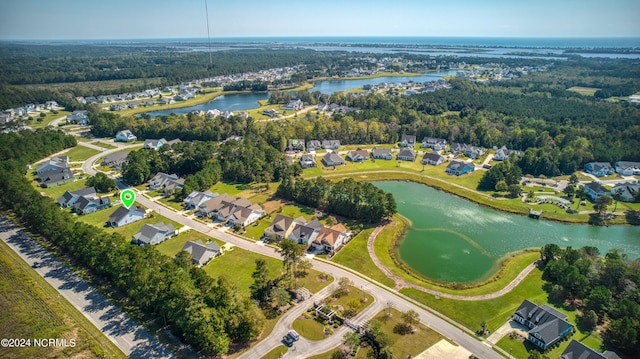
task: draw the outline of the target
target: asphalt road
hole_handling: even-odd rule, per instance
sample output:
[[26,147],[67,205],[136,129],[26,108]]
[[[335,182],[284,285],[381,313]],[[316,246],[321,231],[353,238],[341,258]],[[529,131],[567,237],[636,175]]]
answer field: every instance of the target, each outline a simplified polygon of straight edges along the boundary
[[78,276],[7,219],[0,215],[0,238],[26,262],[32,267],[34,262],[42,263],[40,268],[32,268],[39,274],[67,300],[74,306],[124,353],[131,358],[173,358],[172,354],[148,333],[84,280]]
[[[360,287],[371,294],[382,310],[389,302],[395,308],[401,311],[413,310],[419,313],[420,321],[481,358],[486,359],[502,359],[501,355],[494,351],[486,344],[476,339],[471,332],[465,331],[454,325],[422,307],[413,300],[392,289],[372,280],[361,277],[343,267],[315,259],[312,264],[315,269],[333,276],[336,280],[342,277],[347,277],[353,282],[355,286]],[[136,202],[171,220],[200,232],[248,250],[281,260],[281,256],[273,248],[258,244],[215,229],[211,224],[207,224],[188,218],[149,199],[134,189],[137,193]],[[296,317],[295,312],[285,321],[279,322],[271,335],[258,344],[255,349],[242,356],[242,358],[253,358],[274,348],[287,331],[291,329],[290,325]],[[327,349],[322,341],[316,342],[312,345],[305,345],[303,341],[297,342],[295,351],[290,350],[286,358],[302,358],[329,350],[339,344],[342,336],[335,333],[329,340]],[[294,308],[302,313],[309,305]],[[369,318],[358,318],[358,320],[368,319],[376,314],[368,311]],[[127,186],[118,181],[119,189]]]

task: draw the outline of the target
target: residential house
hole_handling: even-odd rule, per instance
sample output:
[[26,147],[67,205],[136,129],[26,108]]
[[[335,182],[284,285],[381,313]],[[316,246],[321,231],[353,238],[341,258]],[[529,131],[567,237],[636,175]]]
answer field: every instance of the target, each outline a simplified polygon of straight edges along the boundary
[[128,209],[124,206],[120,206],[111,215],[108,220],[109,226],[116,228],[141,220],[145,218],[145,210],[141,207],[135,206]]
[[475,167],[472,162],[468,162],[457,160],[452,160],[446,168],[445,172],[450,175],[460,176],[474,171]]
[[313,155],[309,154],[305,154],[300,157],[299,162],[300,165],[303,169],[308,168],[316,167],[315,157]]
[[201,203],[198,207],[197,215],[204,217],[210,217],[222,207],[224,203],[232,202],[236,199],[226,194],[221,194],[205,201]]
[[114,103],[116,104],[111,104],[109,108],[111,112],[112,111],[119,111],[124,109],[128,107],[127,106],[123,104],[119,103]]
[[498,161],[503,161],[509,158],[512,153],[516,156],[522,156],[523,152],[518,150],[511,150],[506,148],[506,146],[504,146],[499,149],[498,149],[493,157],[493,160]]
[[105,157],[102,163],[103,166],[112,166],[115,170],[120,170],[122,166],[127,160],[129,153],[127,152],[117,152],[106,156]]
[[416,136],[414,135],[406,135],[404,133],[401,137],[400,144],[400,146],[405,147],[413,148],[415,146],[416,142]]
[[416,157],[416,151],[413,150],[408,147],[400,150],[397,155],[397,160],[411,161],[415,161]]
[[601,196],[607,195],[611,195],[611,192],[604,187],[603,187],[601,183],[593,181],[588,183],[584,184],[584,187],[588,196],[592,199],[593,202],[597,201],[597,199]]
[[141,107],[141,103],[138,101],[132,101],[128,103],[128,107],[132,109],[138,108]]
[[391,149],[381,149],[376,148],[372,149],[371,154],[374,159],[392,160],[393,158]]
[[153,100],[149,99],[145,100],[144,99],[143,106],[145,107],[149,107],[154,105],[155,104]]
[[614,186],[611,190],[611,195],[612,197],[617,194],[620,194],[621,200],[626,202],[630,202],[634,201],[636,194],[640,189],[640,185],[637,183],[626,182],[624,183],[619,183]]
[[279,214],[277,214],[270,224],[265,230],[264,237],[269,239],[271,236],[275,236],[276,240],[282,240],[283,238],[287,238],[293,229],[294,225],[299,224],[304,224],[306,220],[302,217],[296,219],[286,216]]
[[603,177],[608,175],[612,175],[614,173],[614,169],[609,162],[590,162],[586,164],[585,163],[584,168],[586,172],[598,177]]
[[568,346],[563,352],[560,357],[560,359],[621,359],[615,352],[611,351],[606,351],[601,353],[587,346],[581,342],[574,339],[572,339]]
[[73,211],[79,215],[91,213],[107,208],[111,206],[110,198],[107,196],[105,197],[95,198],[87,196],[81,196],[73,205]]
[[133,142],[137,140],[137,137],[129,130],[122,130],[117,133],[115,137],[115,141],[118,142]]
[[161,243],[170,238],[176,235],[176,230],[172,224],[165,224],[164,222],[160,222],[155,224],[146,224],[142,227],[140,231],[133,235],[133,243],[141,245],[155,245]]
[[183,188],[185,180],[182,178],[175,179],[177,180],[170,179],[164,182],[161,187],[161,191],[166,195],[168,195],[172,194],[176,192],[176,190]]
[[70,124],[74,124],[87,125],[89,120],[88,115],[88,111],[86,110],[78,110],[74,111],[70,114],[66,116],[66,121]]
[[478,147],[466,144],[458,143],[452,143],[449,151],[455,156],[459,156],[457,155],[463,154],[469,158],[476,159],[483,155],[486,150],[482,147]]
[[365,150],[360,149],[356,149],[358,150],[349,151],[346,156],[347,159],[353,162],[364,162],[364,161],[369,159],[369,152]]
[[293,152],[304,152],[305,150],[305,143],[303,139],[289,139],[287,144],[286,151]]
[[272,118],[275,117],[279,116],[279,112],[277,110],[273,109],[266,109],[268,110],[264,110],[262,114]]
[[322,147],[323,148],[329,150],[338,150],[340,147],[340,141],[338,140],[323,140],[321,145]]
[[324,165],[328,167],[333,166],[345,165],[345,162],[339,154],[335,152],[328,152],[323,156],[322,161]]
[[200,267],[204,266],[206,264],[212,259],[222,254],[222,250],[218,244],[214,241],[206,245],[200,240],[195,242],[191,241],[187,241],[181,250],[187,252],[191,255],[193,263]]
[[421,162],[423,165],[427,164],[435,166],[439,165],[443,163],[444,163],[445,158],[441,155],[436,152],[429,152],[424,154]]
[[318,234],[311,244],[312,247],[317,250],[329,253],[336,250],[345,243],[348,238],[348,234],[346,228],[341,224],[337,224],[329,228],[325,227],[321,228]]
[[266,212],[257,204],[255,204],[248,207],[237,207],[231,216],[229,217],[228,222],[231,225],[239,224],[243,227],[247,227],[261,218],[265,216]]
[[96,191],[94,187],[88,187],[72,192],[66,191],[61,197],[57,198],[57,203],[63,208],[68,208],[72,207],[77,200],[81,197],[87,197],[92,198],[96,196]]
[[424,148],[430,148],[434,150],[435,151],[441,151],[445,149],[448,142],[444,139],[438,138],[425,137],[422,142],[421,147]]
[[185,210],[192,210],[198,208],[205,202],[209,200],[218,196],[218,193],[213,193],[208,190],[203,192],[198,191],[194,191],[189,194],[183,201],[185,204]]
[[178,138],[172,140],[166,141],[165,145],[170,146],[174,146],[172,145],[177,144],[183,142]]
[[625,176],[640,175],[640,162],[620,161],[619,161],[615,163],[615,172],[623,176]]
[[290,110],[297,111],[303,109],[304,107],[303,101],[299,100],[301,99],[297,99],[293,100],[293,98],[288,104],[282,107],[283,110]]
[[237,198],[230,201],[222,201],[217,209],[214,210],[215,214],[215,220],[222,222],[227,221],[239,208],[248,207],[252,205],[248,199],[244,198]]
[[167,143],[167,141],[164,137],[160,139],[146,139],[144,142],[144,149],[151,150],[151,149],[155,150],[159,150],[161,147]]
[[573,325],[566,321],[567,316],[560,312],[546,305],[541,307],[527,300],[523,302],[513,315],[514,320],[528,328],[528,340],[543,350],[547,350],[552,345],[571,333],[574,329]]
[[320,230],[320,229],[324,227],[322,223],[316,220],[306,223],[296,223],[291,231],[287,237],[290,240],[302,245],[309,246],[314,241]]
[[39,174],[53,170],[67,169],[69,162],[69,156],[57,156],[59,157],[54,157],[36,166],[36,173]]
[[320,150],[322,147],[322,145],[320,141],[318,140],[310,140],[306,142],[306,147],[308,152]]
[[41,173],[38,178],[40,181],[42,186],[48,188],[54,187],[70,183],[75,181],[75,177],[73,172],[68,168],[64,168],[62,169],[54,169]]
[[44,105],[44,108],[50,110],[54,109],[54,108],[59,106],[57,102],[55,101],[46,101]]
[[170,175],[162,172],[158,172],[157,174],[148,181],[148,185],[149,189],[154,190],[161,190],[163,189],[163,185],[168,181],[176,181],[180,178],[175,174],[170,174]]

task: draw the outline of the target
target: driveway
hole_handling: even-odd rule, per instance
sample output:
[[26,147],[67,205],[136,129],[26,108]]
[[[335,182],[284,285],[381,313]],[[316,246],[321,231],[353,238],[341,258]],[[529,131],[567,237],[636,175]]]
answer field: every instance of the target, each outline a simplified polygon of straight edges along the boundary
[[36,262],[41,262],[41,267],[32,269],[39,274],[67,300],[74,306],[124,353],[131,358],[174,358],[171,353],[148,333],[84,280],[78,276],[7,219],[0,215],[0,238],[26,262],[31,266]]

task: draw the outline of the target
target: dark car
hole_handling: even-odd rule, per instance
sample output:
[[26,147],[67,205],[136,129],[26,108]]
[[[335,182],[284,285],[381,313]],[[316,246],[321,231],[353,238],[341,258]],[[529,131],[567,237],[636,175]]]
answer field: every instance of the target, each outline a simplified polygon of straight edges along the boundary
[[282,343],[286,345],[288,347],[292,346],[292,345],[294,342],[293,337],[292,339],[289,335],[285,335],[283,338]]
[[41,263],[39,262],[34,262],[32,266],[34,268],[39,268],[41,267]]

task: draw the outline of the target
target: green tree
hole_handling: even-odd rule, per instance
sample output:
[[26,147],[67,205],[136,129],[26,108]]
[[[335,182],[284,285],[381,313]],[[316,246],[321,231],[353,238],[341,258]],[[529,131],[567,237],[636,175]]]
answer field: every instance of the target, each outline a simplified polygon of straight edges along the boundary
[[544,262],[548,262],[554,260],[555,260],[555,258],[559,257],[562,252],[561,248],[556,244],[554,243],[550,243],[542,247],[541,252],[541,258]]
[[289,292],[285,289],[281,287],[277,286],[272,288],[269,295],[271,297],[273,305],[277,307],[280,307],[285,305],[289,303],[291,299]]
[[598,317],[595,311],[591,310],[587,310],[580,319],[581,324],[585,330],[590,331],[594,330],[597,325]]
[[613,200],[615,200],[615,206],[613,212],[617,212],[617,208],[618,202],[623,200],[622,193],[623,195],[623,189],[621,188],[617,188],[614,192],[612,196]]
[[596,210],[601,217],[603,214],[612,203],[612,197],[605,195],[598,197],[595,204],[594,205],[594,210]]
[[290,275],[293,279],[294,288],[298,287],[297,286],[297,282],[296,267],[298,263],[301,259],[305,251],[305,247],[287,239],[283,239],[278,243],[279,248],[278,251],[283,258],[283,264],[286,268]]
[[566,194],[569,199],[573,198],[576,192],[576,189],[574,185],[568,185],[564,190],[563,192]]
[[106,174],[99,172],[94,176],[87,178],[86,183],[87,186],[91,186],[95,188],[97,193],[106,193],[116,189],[117,187],[115,181],[107,176]]
[[263,303],[267,298],[268,294],[270,290],[270,282],[268,278],[268,269],[266,261],[263,259],[258,259],[255,261],[256,267],[255,271],[251,274],[254,281],[250,287],[252,296],[255,299]]
[[627,349],[634,348],[638,341],[638,333],[636,327],[630,318],[625,317],[623,318],[611,321],[605,333],[606,340],[618,348]]
[[497,182],[495,186],[495,190],[499,192],[504,192],[508,191],[509,187],[506,181],[502,180],[501,180]]
[[312,267],[312,265],[311,261],[302,259],[304,260],[300,260],[297,267],[300,273],[304,275],[308,274],[308,269],[309,271]]
[[405,324],[411,328],[413,327],[413,325],[417,323],[419,319],[419,314],[413,310],[407,310],[409,311],[402,313],[402,318]]
[[569,183],[574,186],[575,186],[579,183],[579,179],[577,175],[574,173],[570,176]]
[[511,196],[514,197],[514,198],[519,196],[522,192],[522,187],[518,184],[512,184],[508,186],[508,190]]
[[607,287],[603,286],[598,286],[589,293],[586,299],[585,306],[587,309],[592,310],[598,313],[602,316],[608,312],[611,306],[612,298],[612,293]]

